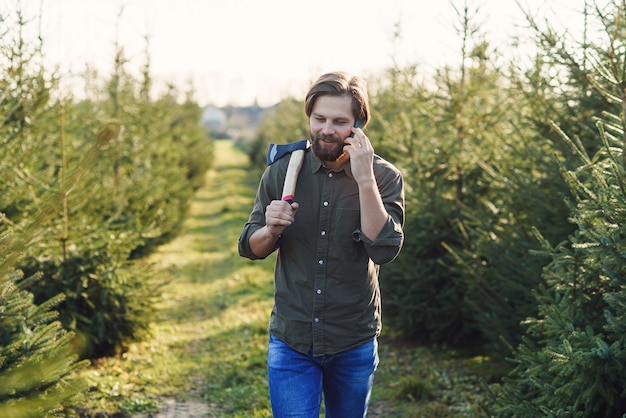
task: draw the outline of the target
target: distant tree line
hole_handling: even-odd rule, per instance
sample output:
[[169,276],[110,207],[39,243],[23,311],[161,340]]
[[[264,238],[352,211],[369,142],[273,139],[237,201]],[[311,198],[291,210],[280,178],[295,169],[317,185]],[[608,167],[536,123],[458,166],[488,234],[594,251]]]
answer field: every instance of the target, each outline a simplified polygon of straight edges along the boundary
[[85,98],[76,98],[61,87],[59,74],[44,65],[42,40],[25,38],[27,20],[19,12],[3,16],[0,43],[0,230],[0,417],[39,417],[64,413],[63,405],[82,387],[73,374],[86,363],[82,360],[120,352],[129,343],[144,336],[152,319],[157,291],[167,279],[148,267],[147,258],[157,246],[176,236],[195,190],[201,185],[213,159],[213,147],[200,123],[201,108],[194,102],[192,90],[182,93],[172,87],[155,98],[148,57],[139,77],[130,76],[122,48],[118,46],[110,76],[102,78],[95,72],[85,73]]
[[[626,121],[626,1],[585,4],[583,39],[574,39],[526,13],[537,55],[506,60],[491,47],[477,22],[478,11],[459,8],[460,65],[440,67],[432,79],[423,77],[418,66],[391,68],[382,78],[370,80],[374,116],[366,131],[378,153],[402,169],[406,183],[406,242],[398,259],[380,271],[385,323],[413,339],[426,343],[480,348],[484,353],[513,360],[514,369],[499,382],[488,384],[494,401],[484,407],[490,416],[525,417],[617,417],[626,412],[626,158]],[[301,100],[284,100],[273,116],[263,121],[257,136],[244,146],[260,171],[264,167],[264,153],[269,142],[286,142],[309,137]],[[593,29],[600,37],[586,37]]]

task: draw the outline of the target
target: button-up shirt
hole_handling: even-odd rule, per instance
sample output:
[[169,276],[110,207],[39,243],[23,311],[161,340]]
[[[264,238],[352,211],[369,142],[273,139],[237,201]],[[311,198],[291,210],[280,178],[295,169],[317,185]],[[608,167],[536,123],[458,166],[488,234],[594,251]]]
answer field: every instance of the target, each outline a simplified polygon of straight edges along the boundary
[[[275,270],[274,302],[268,331],[302,354],[312,352],[314,356],[333,354],[353,348],[380,334],[381,326],[381,301],[378,277],[379,265],[392,261],[400,251],[403,242],[404,202],[403,178],[398,169],[375,154],[373,166],[376,181],[388,218],[379,235],[370,239],[361,232],[359,195],[358,186],[352,175],[349,162],[337,170],[326,169],[312,151],[307,150],[297,182],[294,200],[300,204],[293,224],[286,228],[277,243],[277,256]],[[253,209],[239,239],[239,255],[252,259],[258,258],[250,249],[249,238],[257,230],[265,225],[265,208],[271,201],[280,199],[289,157],[285,156],[268,167],[263,174],[257,193]]]

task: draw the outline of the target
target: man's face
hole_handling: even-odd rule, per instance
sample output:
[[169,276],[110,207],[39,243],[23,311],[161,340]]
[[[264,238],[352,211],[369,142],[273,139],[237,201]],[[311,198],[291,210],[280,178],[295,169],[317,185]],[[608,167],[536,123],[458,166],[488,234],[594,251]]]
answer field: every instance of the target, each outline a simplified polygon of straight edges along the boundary
[[316,156],[321,160],[325,162],[334,162],[343,153],[344,141],[351,133],[351,128],[354,123],[354,119],[351,108],[352,98],[345,96],[320,96],[316,101],[309,118],[312,149]]

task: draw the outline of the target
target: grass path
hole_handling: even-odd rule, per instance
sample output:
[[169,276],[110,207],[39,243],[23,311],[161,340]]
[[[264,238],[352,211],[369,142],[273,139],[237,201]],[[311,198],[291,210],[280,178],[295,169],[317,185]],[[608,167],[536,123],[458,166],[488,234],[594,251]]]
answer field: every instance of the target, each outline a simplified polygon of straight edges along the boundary
[[[175,397],[188,403],[203,403],[208,406],[207,416],[219,416],[223,411],[222,405],[234,405],[241,396],[250,400],[261,378],[263,366],[262,352],[265,346],[265,329],[271,307],[272,281],[270,260],[255,265],[239,257],[237,251],[237,238],[253,202],[254,193],[244,154],[233,149],[230,142],[216,142],[215,168],[208,173],[205,186],[196,193],[181,235],[169,244],[161,247],[154,257],[165,271],[169,269],[173,278],[166,290],[156,333],[176,354],[168,369],[173,371],[170,388]],[[260,409],[266,407],[260,399],[255,401]]]
[[[143,342],[131,345],[122,357],[103,359],[85,373],[91,387],[89,399],[85,400],[90,408],[109,416],[120,410],[126,414],[153,413],[159,408],[167,410],[159,416],[236,416],[242,402],[259,411],[257,416],[269,416],[267,398],[263,388],[264,356],[267,323],[272,302],[272,260],[254,263],[237,255],[237,238],[253,202],[255,181],[247,170],[247,157],[233,147],[229,141],[217,141],[215,168],[207,173],[206,183],[196,194],[180,235],[169,243],[160,247],[150,260],[168,282],[163,289],[163,297],[152,325],[152,336]],[[243,412],[240,416],[256,416]]]
[[261,412],[267,409],[266,395],[257,388],[263,380],[266,325],[272,302],[272,260],[254,263],[237,256],[237,239],[253,202],[254,194],[253,178],[246,169],[248,165],[246,155],[232,148],[231,141],[216,142],[215,168],[208,173],[205,186],[197,192],[190,209],[190,214],[179,237],[167,245],[161,247],[154,257],[164,270],[169,270],[173,278],[165,292],[156,334],[176,353],[173,364],[168,365],[173,374],[170,387],[174,398],[192,404],[203,402],[208,408],[206,416],[220,416],[227,413],[232,417],[241,407],[239,403],[244,402]]
[[[267,325],[272,304],[272,276],[274,257],[254,262],[238,257],[237,239],[253,203],[258,174],[248,171],[248,158],[228,141],[216,141],[215,166],[207,175],[206,183],[196,194],[180,235],[157,251],[150,260],[167,281],[152,327],[152,335],[141,343],[132,344],[127,352],[119,357],[103,359],[85,372],[90,388],[83,402],[88,409],[99,412],[101,416],[120,416],[170,418],[213,417],[271,417],[266,377]],[[405,347],[383,335],[380,346],[381,364],[377,373],[369,417],[428,417],[479,416],[471,404],[476,385],[464,377],[457,378],[460,363],[421,347]],[[451,413],[457,407],[466,412]]]

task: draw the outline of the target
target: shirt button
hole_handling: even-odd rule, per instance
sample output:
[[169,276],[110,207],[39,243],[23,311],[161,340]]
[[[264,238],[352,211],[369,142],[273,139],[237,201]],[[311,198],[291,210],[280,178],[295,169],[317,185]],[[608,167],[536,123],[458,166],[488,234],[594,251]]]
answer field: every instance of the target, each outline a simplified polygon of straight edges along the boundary
[[321,231],[321,235],[324,236],[326,235],[326,231]]
[[314,322],[318,323],[319,322],[319,318],[315,317],[317,318],[314,318]]
[[326,200],[324,203],[323,201],[323,206],[327,207],[329,204]]
[[319,260],[318,263],[319,265],[323,265],[324,263],[324,261],[323,260]]
[[318,295],[322,293],[321,289],[317,289],[316,293],[318,294]]
[[329,173],[328,175],[329,177],[333,177],[333,173]]

